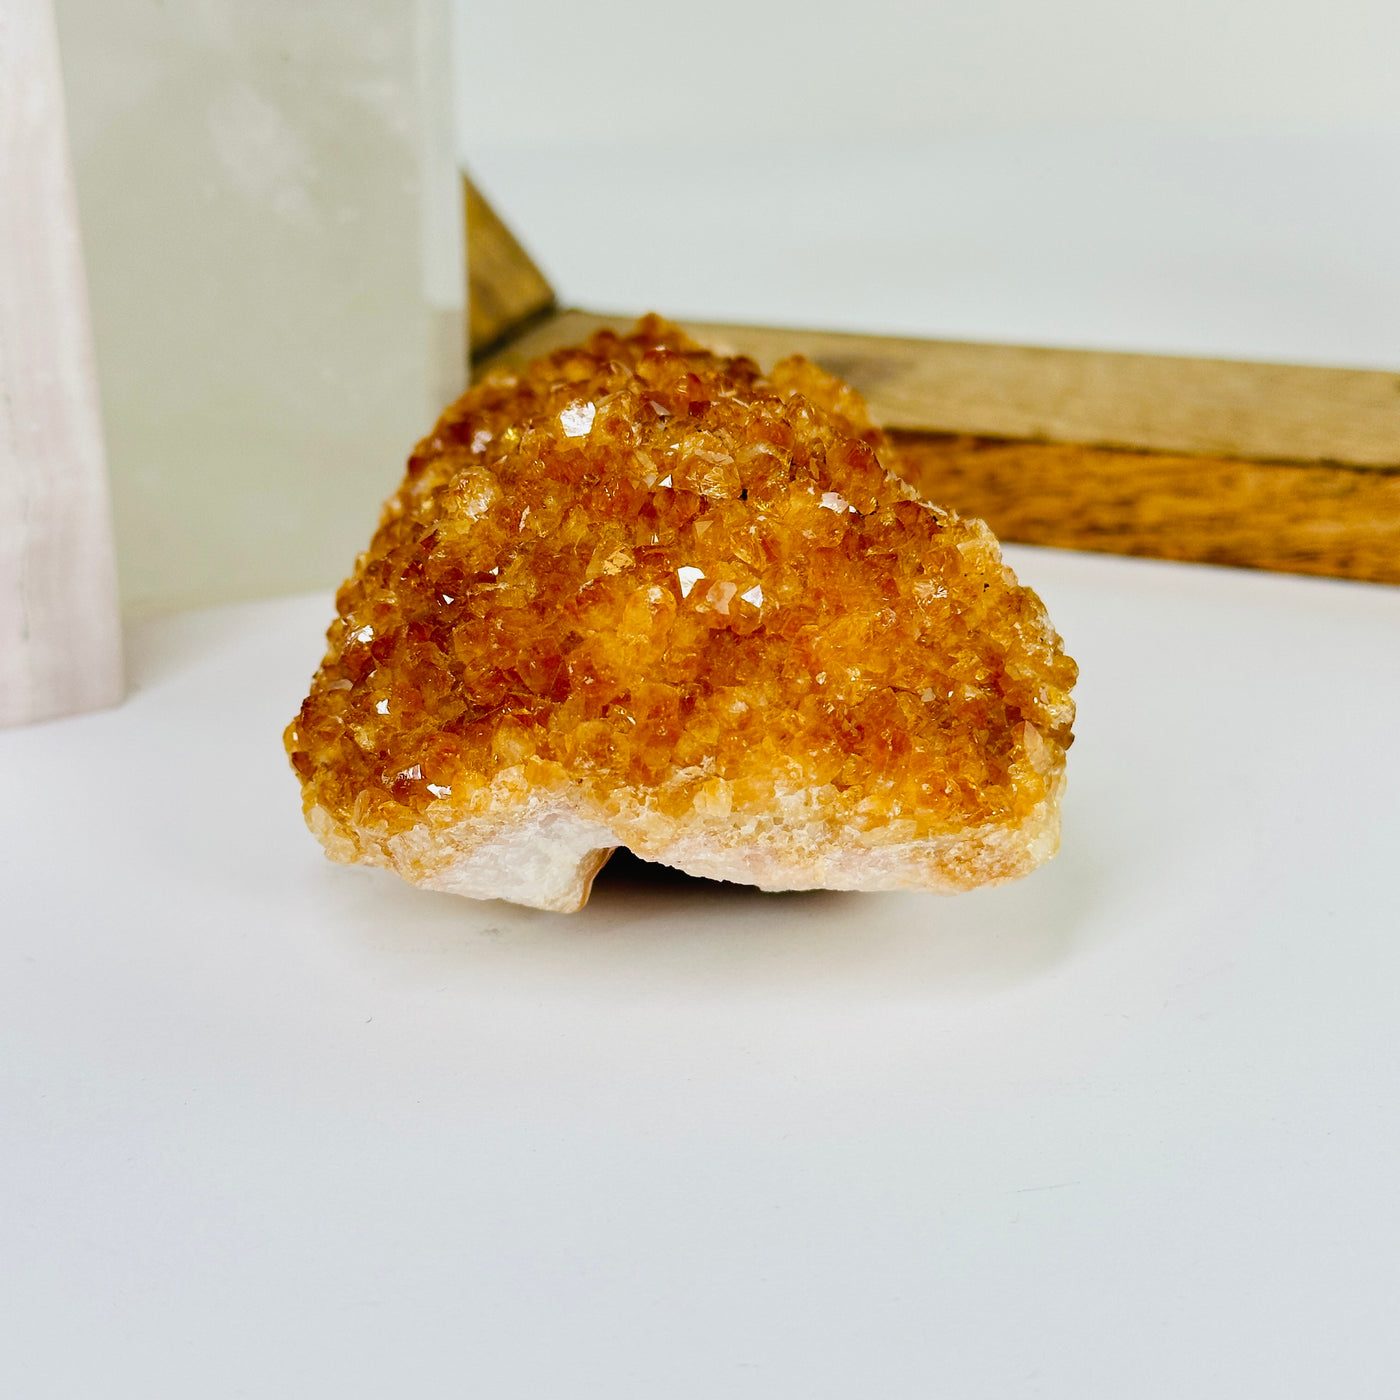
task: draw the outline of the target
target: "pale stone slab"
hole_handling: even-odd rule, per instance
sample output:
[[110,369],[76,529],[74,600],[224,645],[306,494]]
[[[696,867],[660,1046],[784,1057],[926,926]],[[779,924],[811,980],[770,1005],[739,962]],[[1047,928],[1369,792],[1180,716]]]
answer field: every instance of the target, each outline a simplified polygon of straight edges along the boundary
[[7,0],[0,12],[0,725],[12,725],[113,704],[122,694],[122,669],[108,484],[55,31],[50,0]]

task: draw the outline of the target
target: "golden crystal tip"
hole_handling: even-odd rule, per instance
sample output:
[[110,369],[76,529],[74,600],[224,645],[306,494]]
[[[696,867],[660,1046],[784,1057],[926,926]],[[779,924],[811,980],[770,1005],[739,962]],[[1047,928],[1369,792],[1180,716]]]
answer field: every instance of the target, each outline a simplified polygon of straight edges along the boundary
[[1076,673],[1035,594],[1017,583],[988,528],[921,500],[900,477],[897,455],[852,389],[799,357],[763,372],[750,360],[709,353],[660,318],[647,317],[627,336],[608,331],[533,363],[522,375],[492,375],[452,405],[417,449],[368,549],[339,593],[325,659],[286,738],[312,828],[334,858],[386,865],[425,886],[555,908],[579,907],[597,870],[616,845],[700,874],[782,888],[926,888],[951,891],[1021,875],[1054,852]]

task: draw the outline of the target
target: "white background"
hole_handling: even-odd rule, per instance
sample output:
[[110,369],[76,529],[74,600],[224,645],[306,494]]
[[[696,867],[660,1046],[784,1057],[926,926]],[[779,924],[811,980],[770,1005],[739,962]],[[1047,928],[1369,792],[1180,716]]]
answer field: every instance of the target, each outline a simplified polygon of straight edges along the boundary
[[764,0],[693,7],[610,0],[600,4],[458,5],[459,143],[464,161],[556,282],[565,301],[593,307],[975,339],[1400,368],[1400,7],[1380,0],[1196,3],[779,4]]
[[[1024,883],[945,902],[913,894],[792,896],[608,882],[581,916],[552,916],[418,892],[382,872],[329,866],[303,828],[278,737],[319,654],[328,594],[144,623],[132,633],[133,697],[119,710],[0,735],[0,1394],[36,1400],[407,1396],[959,1399],[1391,1396],[1400,1367],[1400,1022],[1398,1018],[1400,589],[1012,549],[1084,669],[1061,856]],[[1395,12],[1376,6],[810,6],[476,5],[467,16],[462,150],[573,301],[765,321],[1400,366]]]
[[662,0],[517,0],[457,0],[469,82],[461,100],[465,130],[483,145],[684,141],[698,134],[715,142],[830,136],[885,139],[898,132],[939,136],[962,131],[1073,124],[1201,123],[1400,128],[1400,88],[1394,78],[1400,44],[1400,9],[1387,0],[896,0],[866,0],[854,5],[825,0],[711,0],[702,6]]

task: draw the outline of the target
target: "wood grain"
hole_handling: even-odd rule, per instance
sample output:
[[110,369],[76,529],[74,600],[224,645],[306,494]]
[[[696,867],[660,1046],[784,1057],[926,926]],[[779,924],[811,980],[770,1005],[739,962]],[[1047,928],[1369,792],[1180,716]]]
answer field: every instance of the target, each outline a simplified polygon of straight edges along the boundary
[[483,355],[555,308],[555,292],[528,254],[467,175],[462,175],[465,214],[468,297],[468,328],[472,356]]
[[908,477],[929,499],[985,520],[1003,540],[1076,549],[1400,584],[1400,470],[1253,462],[1235,459],[948,435],[895,432]]
[[0,8],[0,724],[15,724],[112,704],[122,693],[119,614],[109,498],[92,344],[51,0],[6,0]]
[[[1400,375],[1385,372],[977,344],[686,322],[683,328],[712,349],[750,355],[765,367],[787,354],[803,353],[861,391],[877,421],[890,428],[959,432],[996,437],[1082,443],[1261,460],[1340,463],[1381,468],[1400,467]],[[548,319],[511,343],[502,362],[516,363],[584,338],[600,325],[628,326],[634,318],[569,311]]]
[[[1377,372],[984,345],[687,323],[689,333],[715,350],[748,354],[766,366],[787,353],[804,353],[858,388],[903,450],[911,479],[932,499],[985,519],[1006,540],[1088,550],[1400,583],[1400,375]],[[509,368],[560,345],[575,343],[602,325],[625,326],[633,319],[565,311],[534,325],[478,369]]]

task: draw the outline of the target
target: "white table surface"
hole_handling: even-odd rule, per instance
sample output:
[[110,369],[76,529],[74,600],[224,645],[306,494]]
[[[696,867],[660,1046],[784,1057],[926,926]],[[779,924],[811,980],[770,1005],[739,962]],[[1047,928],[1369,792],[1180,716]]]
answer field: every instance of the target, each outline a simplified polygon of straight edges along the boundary
[[318,657],[327,597],[284,599],[146,623],[131,636],[134,691],[121,709],[0,735],[0,1395],[22,1397],[906,1397],[1390,1396],[1400,1369],[1400,916],[1393,873],[1400,844],[1400,590],[1013,548],[1084,668],[1062,855],[1022,884],[947,901],[915,894],[767,896],[732,887],[600,883],[586,912],[564,917],[419,892],[385,873],[329,865],[305,831],[278,738]]

